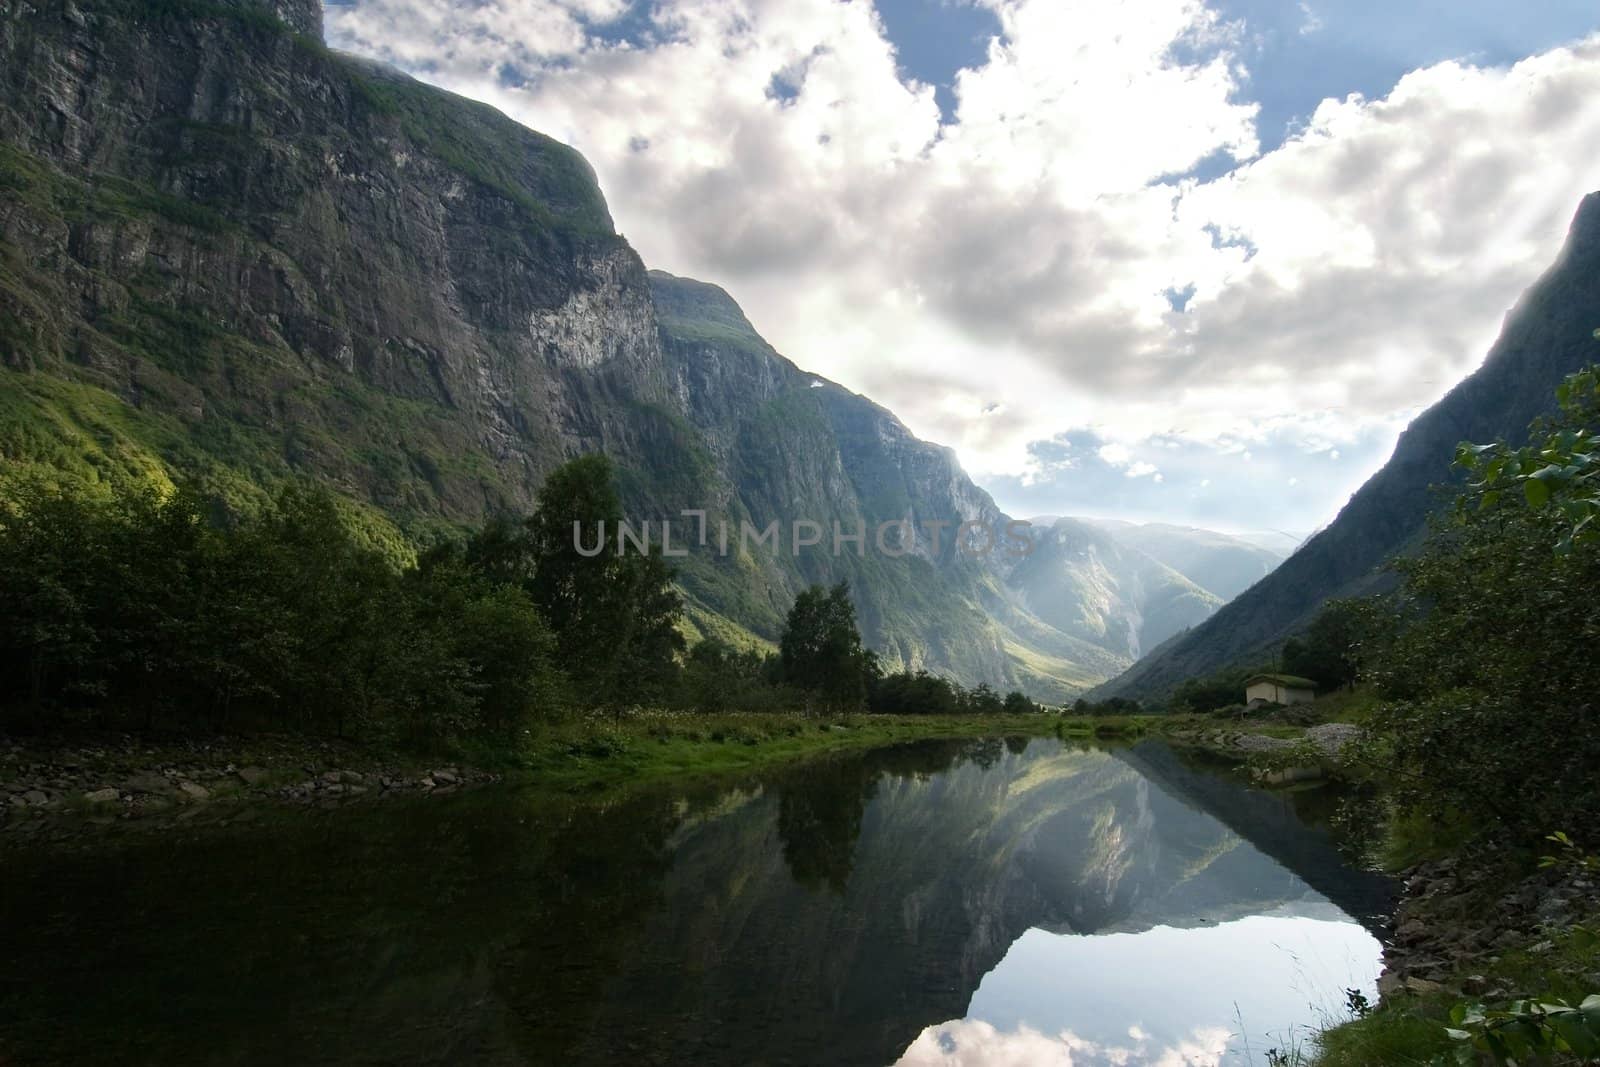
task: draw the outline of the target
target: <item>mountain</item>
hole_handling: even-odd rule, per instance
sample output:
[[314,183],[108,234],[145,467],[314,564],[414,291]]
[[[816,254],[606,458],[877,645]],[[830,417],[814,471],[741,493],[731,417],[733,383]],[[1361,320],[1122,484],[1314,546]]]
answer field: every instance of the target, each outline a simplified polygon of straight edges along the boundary
[[[1128,552],[1074,555],[1058,545],[1031,563],[958,551],[953,530],[964,521],[1001,529],[1010,520],[964,473],[950,450],[919,440],[889,411],[780,357],[720,288],[648,270],[615,228],[590,166],[574,151],[484,106],[324,47],[318,0],[102,0],[42,0],[0,12],[0,442],[7,469],[85,487],[190,481],[225,511],[254,507],[286,480],[312,478],[338,490],[373,537],[397,549],[530,507],[545,474],[572,455],[600,451],[616,459],[630,520],[674,521],[679,545],[689,540],[685,509],[736,530],[727,555],[699,543],[677,564],[692,626],[746,645],[773,641],[793,595],[807,583],[850,580],[866,639],[888,662],[1062,700],[1122,670],[1156,635],[1204,616],[1205,596]],[[740,526],[806,520],[848,531],[901,519],[947,525],[942,545],[922,538],[899,559],[871,550],[787,552],[739,543]]]
[[1158,523],[1140,524],[1116,520],[1084,520],[1106,531],[1120,543],[1143,553],[1175,571],[1224,602],[1232,599],[1276,568],[1294,546],[1281,553],[1253,542],[1247,537],[1188,527]]
[[892,413],[839,385],[799,369],[764,341],[728,294],[711,285],[652,270],[649,274],[671,386],[725,478],[720,494],[729,522],[764,524],[775,516],[808,516],[872,530],[889,521],[952,523],[938,550],[924,537],[904,560],[880,554],[758,555],[736,570],[691,559],[684,568],[684,586],[702,602],[726,612],[747,592],[753,567],[760,587],[773,590],[760,633],[773,633],[792,593],[812,581],[850,580],[867,641],[892,664],[950,670],[962,679],[1021,685],[1047,699],[1062,699],[1129,664],[1143,649],[1208,616],[1221,602],[1154,560],[1078,524],[1033,533],[1035,549],[1025,557],[965,555],[954,544],[954,524],[970,521],[1001,530],[1011,521],[961,470],[952,450],[918,440]]
[[1135,658],[1168,638],[1209,618],[1224,600],[1188,579],[1185,575],[1092,523],[1066,518],[1056,520],[1038,539],[1038,548],[1013,569],[1011,584],[1031,612],[1061,631]]
[[1161,698],[1184,680],[1258,657],[1308,623],[1324,600],[1374,591],[1387,580],[1380,569],[1386,559],[1415,547],[1424,534],[1428,515],[1452,494],[1431,490],[1459,483],[1451,464],[1459,442],[1524,441],[1530,421],[1553,410],[1555,388],[1566,376],[1600,358],[1593,331],[1600,325],[1600,192],[1582,201],[1559,259],[1517,302],[1482,366],[1419,417],[1404,431],[1389,462],[1357,491],[1332,524],[1311,538],[1276,570],[1209,619],[1095,692],[1102,697]]

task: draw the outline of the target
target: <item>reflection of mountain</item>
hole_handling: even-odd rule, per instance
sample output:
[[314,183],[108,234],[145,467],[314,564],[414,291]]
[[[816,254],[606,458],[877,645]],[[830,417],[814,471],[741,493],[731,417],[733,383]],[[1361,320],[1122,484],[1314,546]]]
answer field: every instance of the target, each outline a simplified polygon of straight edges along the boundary
[[1308,826],[1300,811],[1307,798],[1320,794],[1264,793],[1224,775],[1200,770],[1164,744],[1145,742],[1118,755],[1167,794],[1181,800],[1225,826],[1259,852],[1287,868],[1318,893],[1380,937],[1386,928],[1385,917],[1394,904],[1394,886],[1376,872],[1352,870],[1324,828]]
[[[114,850],[10,864],[0,891],[0,975],[49,976],[49,981],[0,981],[10,1017],[0,1021],[0,1056],[27,1063],[217,1061],[236,1063],[891,1063],[927,1025],[962,1016],[979,982],[1028,928],[1088,934],[1207,924],[1254,913],[1330,912],[1326,899],[1364,901],[1362,876],[1341,870],[1327,840],[1301,827],[1283,801],[1190,771],[1159,749],[1117,753],[985,741],[928,743],[802,766],[743,790],[686,801],[678,794],[648,794],[607,807],[531,804],[494,792],[231,831],[225,840],[172,838]],[[140,979],[105,998],[105,976],[133,969]]]
[[[1196,784],[1204,775],[1160,762],[1160,772],[1180,785],[1173,791],[1137,770],[1134,758],[1037,742],[1022,756],[992,741],[963,751],[949,744],[901,749],[822,772],[812,768],[726,819],[702,824],[682,840],[658,910],[614,981],[580,1050],[589,1058],[669,1062],[890,1062],[930,1023],[961,1016],[976,985],[1028,928],[1091,933],[1209,924],[1261,912],[1333,914],[1325,898],[1300,877],[1193,803],[1213,796]],[[1326,838],[1301,829],[1314,844],[1290,848],[1294,815],[1281,799],[1220,781],[1215,791],[1238,824],[1267,835],[1284,856],[1314,868],[1324,892],[1348,899],[1366,898],[1338,882],[1337,854]],[[647,1029],[633,1024],[640,1003],[656,1007]],[[842,787],[825,802],[822,782]],[[825,827],[840,828],[839,840],[826,841]],[[1356,887],[1368,880],[1345,871]]]

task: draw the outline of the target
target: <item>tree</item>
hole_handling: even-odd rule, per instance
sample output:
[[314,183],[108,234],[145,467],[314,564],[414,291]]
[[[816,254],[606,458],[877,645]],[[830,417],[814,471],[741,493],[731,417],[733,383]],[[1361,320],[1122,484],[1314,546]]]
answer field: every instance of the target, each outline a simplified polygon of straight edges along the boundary
[[914,672],[902,672],[869,679],[869,707],[873,712],[883,714],[905,714],[950,715],[963,713],[967,696],[956,684],[945,678],[921,670]]
[[1175,711],[1203,714],[1244,703],[1246,678],[1259,671],[1252,669],[1231,668],[1222,670],[1205,677],[1188,679],[1179,685],[1173,694],[1172,705]]
[[[577,699],[603,706],[663,699],[676,687],[677,660],[686,645],[679,628],[683,604],[673,585],[673,572],[657,554],[625,553],[613,543],[594,556],[579,551],[576,534],[581,533],[585,547],[594,545],[599,528],[614,532],[623,515],[608,459],[600,454],[576,458],[551,473],[537,496],[537,509],[525,524],[526,550],[531,563],[527,586],[534,602],[556,636],[561,662],[573,681]],[[484,555],[493,546],[497,569],[514,570],[500,534],[491,545],[479,544],[473,549]]]
[[808,695],[808,701],[819,698],[829,710],[858,710],[864,702],[867,664],[847,583],[841,582],[830,589],[814,585],[800,594],[789,612],[779,645],[784,680]]
[[1523,498],[1533,510],[1549,510],[1558,535],[1555,545],[1557,552],[1570,552],[1575,546],[1600,541],[1600,367],[1591,366],[1570,376],[1557,390],[1558,414],[1553,420],[1536,422],[1529,430],[1535,441],[1522,449],[1511,449],[1503,443],[1481,444],[1462,443],[1457,452],[1457,463],[1471,475],[1471,501],[1481,509],[1493,508],[1508,490]]
[[[1371,722],[1398,802],[1425,818],[1457,817],[1489,836],[1511,840],[1546,833],[1551,827],[1593,825],[1600,819],[1600,793],[1594,789],[1593,768],[1599,766],[1600,660],[1593,653],[1600,636],[1600,544],[1562,503],[1568,493],[1585,493],[1581,479],[1571,479],[1549,491],[1504,492],[1508,479],[1523,486],[1543,481],[1523,463],[1503,463],[1495,470],[1480,466],[1481,457],[1509,458],[1509,451],[1466,446],[1461,461],[1479,475],[1450,514],[1436,522],[1428,544],[1418,556],[1396,564],[1404,579],[1397,613],[1407,624],[1371,672],[1384,701]],[[1593,371],[1570,378],[1562,394],[1564,427],[1580,438],[1600,433],[1600,404],[1595,403]]]
[[971,714],[988,715],[996,714],[1003,710],[1003,703],[1001,697],[986,683],[981,683],[968,694],[967,709]]
[[1353,686],[1362,676],[1364,664],[1386,639],[1383,610],[1375,599],[1342,599],[1328,601],[1322,608],[1305,633],[1286,642],[1282,651],[1282,667],[1285,672],[1315,680],[1324,691]]
[[1004,703],[1004,710],[1010,714],[1031,714],[1039,711],[1040,707],[1020,691],[1012,691],[1007,694]]

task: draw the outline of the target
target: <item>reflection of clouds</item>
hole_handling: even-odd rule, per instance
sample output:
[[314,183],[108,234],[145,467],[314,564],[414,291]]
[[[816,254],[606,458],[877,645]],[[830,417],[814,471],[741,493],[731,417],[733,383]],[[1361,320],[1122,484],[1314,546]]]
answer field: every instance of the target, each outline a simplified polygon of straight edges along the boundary
[[1158,1046],[1152,1037],[1135,1025],[1128,1030],[1130,1044],[1101,1044],[1079,1037],[1066,1029],[1052,1037],[1025,1025],[1007,1033],[982,1020],[959,1020],[926,1028],[897,1063],[897,1067],[1137,1067],[1218,1067],[1232,1037],[1223,1027],[1202,1027],[1172,1045]]

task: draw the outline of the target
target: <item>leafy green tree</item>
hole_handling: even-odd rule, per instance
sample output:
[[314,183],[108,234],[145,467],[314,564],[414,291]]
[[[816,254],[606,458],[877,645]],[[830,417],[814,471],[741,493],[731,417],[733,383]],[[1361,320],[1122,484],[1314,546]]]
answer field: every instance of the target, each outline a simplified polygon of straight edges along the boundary
[[963,713],[967,696],[959,686],[947,679],[924,671],[897,673],[870,679],[868,698],[870,711],[882,714],[902,714],[951,715]]
[[1009,714],[1031,714],[1039,711],[1040,707],[1020,691],[1012,691],[1007,694],[1004,703],[1004,710]]
[[780,657],[784,679],[811,699],[820,699],[829,710],[858,710],[865,699],[867,664],[847,583],[841,582],[830,589],[816,585],[800,593],[790,611],[780,641]]
[[1351,687],[1362,677],[1365,665],[1384,648],[1391,635],[1390,620],[1379,598],[1333,600],[1327,602],[1304,633],[1286,642],[1281,654],[1282,668],[1287,673],[1313,679],[1324,692]]
[[527,584],[533,601],[554,632],[561,661],[572,680],[577,700],[609,706],[665,699],[676,687],[678,659],[686,646],[681,632],[682,600],[673,585],[673,573],[654,549],[650,555],[624,551],[614,540],[593,556],[579,550],[579,536],[586,551],[596,545],[601,527],[612,536],[623,517],[609,459],[599,454],[574,459],[551,473],[538,495],[536,512],[527,520],[525,538],[532,571]]
[[1220,709],[1243,704],[1247,678],[1260,671],[1256,669],[1228,668],[1201,678],[1187,679],[1176,688],[1172,700],[1173,709],[1180,712],[1204,714]]
[[1517,491],[1531,508],[1552,511],[1557,552],[1571,552],[1576,545],[1594,544],[1600,536],[1600,420],[1600,367],[1591,367],[1570,376],[1557,390],[1558,416],[1530,427],[1533,443],[1515,450],[1502,443],[1478,445],[1464,442],[1457,450],[1457,463],[1470,473],[1473,498],[1480,509],[1494,508],[1506,491]]
[[981,683],[968,694],[967,703],[967,711],[972,714],[985,715],[997,714],[1002,711],[1004,706],[1001,697],[986,683]]
[[783,684],[776,656],[749,650],[738,650],[717,638],[708,638],[695,645],[686,658],[680,704],[687,708],[710,712],[733,710],[793,710],[803,705],[804,696]]
[[[1424,816],[1465,819],[1491,837],[1528,838],[1555,826],[1591,824],[1600,816],[1600,791],[1594,790],[1594,767],[1599,766],[1600,658],[1593,654],[1600,635],[1600,540],[1583,536],[1570,512],[1535,493],[1504,494],[1498,479],[1514,477],[1506,465],[1496,475],[1478,478],[1451,514],[1438,523],[1424,552],[1397,565],[1405,579],[1397,612],[1407,623],[1371,673],[1385,701],[1371,722],[1380,742],[1374,757],[1384,761],[1400,803]],[[1563,392],[1569,429],[1582,436],[1600,427],[1596,405],[1572,406],[1573,397],[1593,379],[1585,371]],[[1466,448],[1464,461],[1492,454]]]

